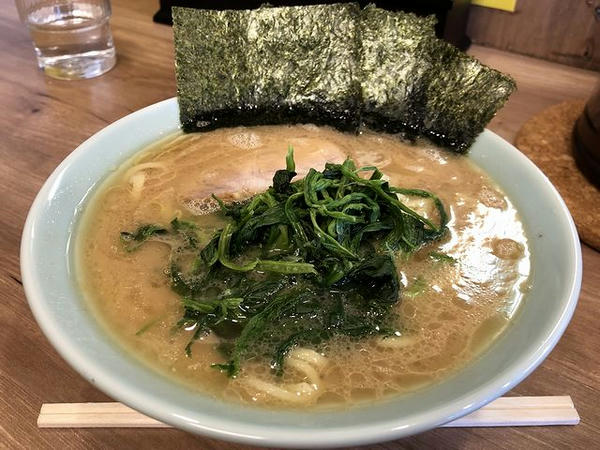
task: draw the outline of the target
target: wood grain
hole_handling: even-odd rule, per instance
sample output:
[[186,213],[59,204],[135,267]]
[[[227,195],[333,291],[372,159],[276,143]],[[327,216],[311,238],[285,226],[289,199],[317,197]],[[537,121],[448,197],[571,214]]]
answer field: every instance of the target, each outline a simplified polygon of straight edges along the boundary
[[473,43],[519,53],[591,70],[600,70],[600,11],[600,0],[518,0],[516,9],[514,13],[475,6],[471,6],[468,23],[467,32]]
[[[5,2],[0,10],[0,98],[2,106],[0,117],[0,356],[0,448],[21,449],[159,448],[180,449],[241,449],[247,447],[194,436],[177,430],[38,430],[35,419],[43,402],[99,402],[111,400],[71,369],[48,343],[31,315],[21,286],[18,255],[21,231],[30,204],[45,179],[64,157],[85,139],[111,122],[133,111],[175,95],[171,28],[150,22],[157,2],[138,0],[113,0],[113,29],[119,60],[114,70],[97,79],[67,82],[49,79],[37,70],[29,37],[19,22],[13,2]],[[398,441],[371,446],[372,449],[425,448],[465,449],[562,448],[595,448],[600,437],[600,330],[597,319],[600,308],[600,254],[583,246],[584,266],[583,287],[578,308],[564,336],[547,360],[509,395],[571,395],[581,416],[581,423],[575,427],[483,429],[438,429]],[[518,91],[491,124],[491,128],[511,141],[520,126],[531,114],[563,99],[584,98],[591,93],[598,74],[475,46],[471,52],[488,64],[513,75],[519,86]]]
[[[516,396],[514,397],[502,397],[469,414],[449,423],[444,424],[443,427],[484,427],[576,425],[581,421],[570,396],[550,396],[528,397]],[[41,407],[37,422],[38,428],[170,428],[171,426],[143,414],[118,402],[107,402],[93,403],[44,403]]]

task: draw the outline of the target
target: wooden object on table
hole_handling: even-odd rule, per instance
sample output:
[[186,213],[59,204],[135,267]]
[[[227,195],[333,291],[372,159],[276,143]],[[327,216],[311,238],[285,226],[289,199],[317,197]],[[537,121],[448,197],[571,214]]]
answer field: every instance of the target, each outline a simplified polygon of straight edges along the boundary
[[526,396],[522,397],[501,397],[468,415],[443,425],[443,427],[480,427],[535,426],[576,425],[581,421],[570,396]]
[[[544,396],[542,397],[503,397],[496,400],[466,416],[441,426],[445,427],[487,427],[575,425],[579,423],[580,419],[570,396]],[[37,422],[38,427],[43,428],[170,428],[170,426],[117,402],[99,403],[46,403],[42,405]]]
[[[77,145],[110,123],[137,109],[175,95],[175,84],[171,28],[150,21],[158,3],[142,0],[112,0],[113,14],[111,21],[118,57],[116,68],[96,79],[71,82],[47,79],[37,68],[31,42],[10,1],[0,12],[0,100],[2,107],[0,118],[0,314],[0,448],[21,449],[159,448],[184,449],[241,450],[249,447],[195,436],[175,429],[37,429],[36,422],[41,403],[76,401],[106,402],[112,400],[68,366],[46,340],[28,308],[20,282],[19,245],[24,220],[35,195],[46,178]],[[582,292],[573,320],[555,349],[536,371],[511,391],[510,395],[537,395],[550,392],[567,392],[573,397],[582,420],[577,427],[440,428],[400,440],[361,448],[378,450],[412,448],[476,449],[553,448],[595,448],[600,440],[600,351],[600,329],[597,318],[600,307],[600,253],[583,245],[584,270]],[[491,66],[511,74],[517,80],[518,90],[488,126],[511,143],[523,123],[534,114],[548,106],[572,98],[587,98],[592,94],[598,74],[483,47],[473,46],[469,52]]]
[[558,190],[568,207],[576,224],[578,232],[582,241],[600,251],[600,189],[589,181],[579,169],[575,161],[573,134],[574,125],[583,112],[585,100],[570,100],[550,107],[535,115],[524,124],[516,138],[515,145],[532,160],[545,174]]
[[591,70],[600,70],[600,0],[517,0],[515,13],[471,5],[467,33],[473,43],[519,53]]

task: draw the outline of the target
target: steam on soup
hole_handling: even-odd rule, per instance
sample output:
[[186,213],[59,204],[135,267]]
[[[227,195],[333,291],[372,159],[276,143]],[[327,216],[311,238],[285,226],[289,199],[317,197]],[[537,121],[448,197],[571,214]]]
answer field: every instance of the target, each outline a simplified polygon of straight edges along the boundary
[[99,319],[124,347],[156,369],[192,387],[219,398],[249,404],[289,407],[344,407],[418,389],[442,379],[475,358],[505,329],[526,291],[530,257],[525,234],[513,205],[493,181],[463,156],[454,155],[425,144],[407,144],[393,137],[367,133],[356,136],[307,125],[226,129],[200,134],[172,136],[140,153],[107,180],[85,212],[77,246],[81,285]]

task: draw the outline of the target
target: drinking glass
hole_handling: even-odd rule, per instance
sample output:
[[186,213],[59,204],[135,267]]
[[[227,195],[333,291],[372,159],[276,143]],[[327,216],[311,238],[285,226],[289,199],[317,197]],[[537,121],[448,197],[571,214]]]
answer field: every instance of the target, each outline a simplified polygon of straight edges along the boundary
[[77,1],[55,0],[16,0],[16,5],[21,19],[28,29],[32,39],[39,67],[50,77],[61,79],[76,79],[96,77],[110,70],[116,64],[116,55],[109,23],[111,9],[109,0],[85,0]]

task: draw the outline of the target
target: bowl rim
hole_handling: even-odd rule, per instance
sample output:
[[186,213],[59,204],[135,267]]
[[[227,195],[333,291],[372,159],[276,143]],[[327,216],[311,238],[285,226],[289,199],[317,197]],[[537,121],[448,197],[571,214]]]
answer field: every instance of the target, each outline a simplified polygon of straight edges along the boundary
[[34,223],[38,218],[62,172],[106,134],[143,118],[149,112],[167,111],[175,107],[178,100],[174,97],[133,112],[107,126],[83,142],[59,164],[43,185],[32,204],[23,229],[20,253],[21,268],[24,290],[32,312],[44,334],[59,354],[87,380],[112,397],[146,414],[181,429],[219,439],[261,446],[328,447],[365,444],[386,441],[418,433],[456,419],[477,409],[503,394],[527,377],[546,357],[552,350],[565,330],[574,312],[580,290],[582,274],[581,248],[574,222],[564,202],[554,187],[541,171],[524,155],[512,145],[489,130],[485,130],[486,139],[492,139],[513,153],[527,169],[536,173],[560,209],[560,214],[567,220],[569,233],[568,240],[574,265],[569,278],[568,297],[561,312],[559,321],[555,324],[543,344],[534,352],[522,358],[511,369],[509,375],[494,380],[458,399],[452,404],[441,407],[408,424],[400,426],[392,420],[371,425],[351,425],[308,432],[302,429],[279,427],[270,428],[260,425],[241,423],[222,417],[217,417],[202,424],[191,418],[172,413],[164,413],[161,401],[149,394],[144,396],[142,391],[131,390],[127,382],[114,377],[109,370],[94,360],[74,342],[70,341],[65,333],[53,319],[40,281],[35,275],[33,253],[35,242]]

